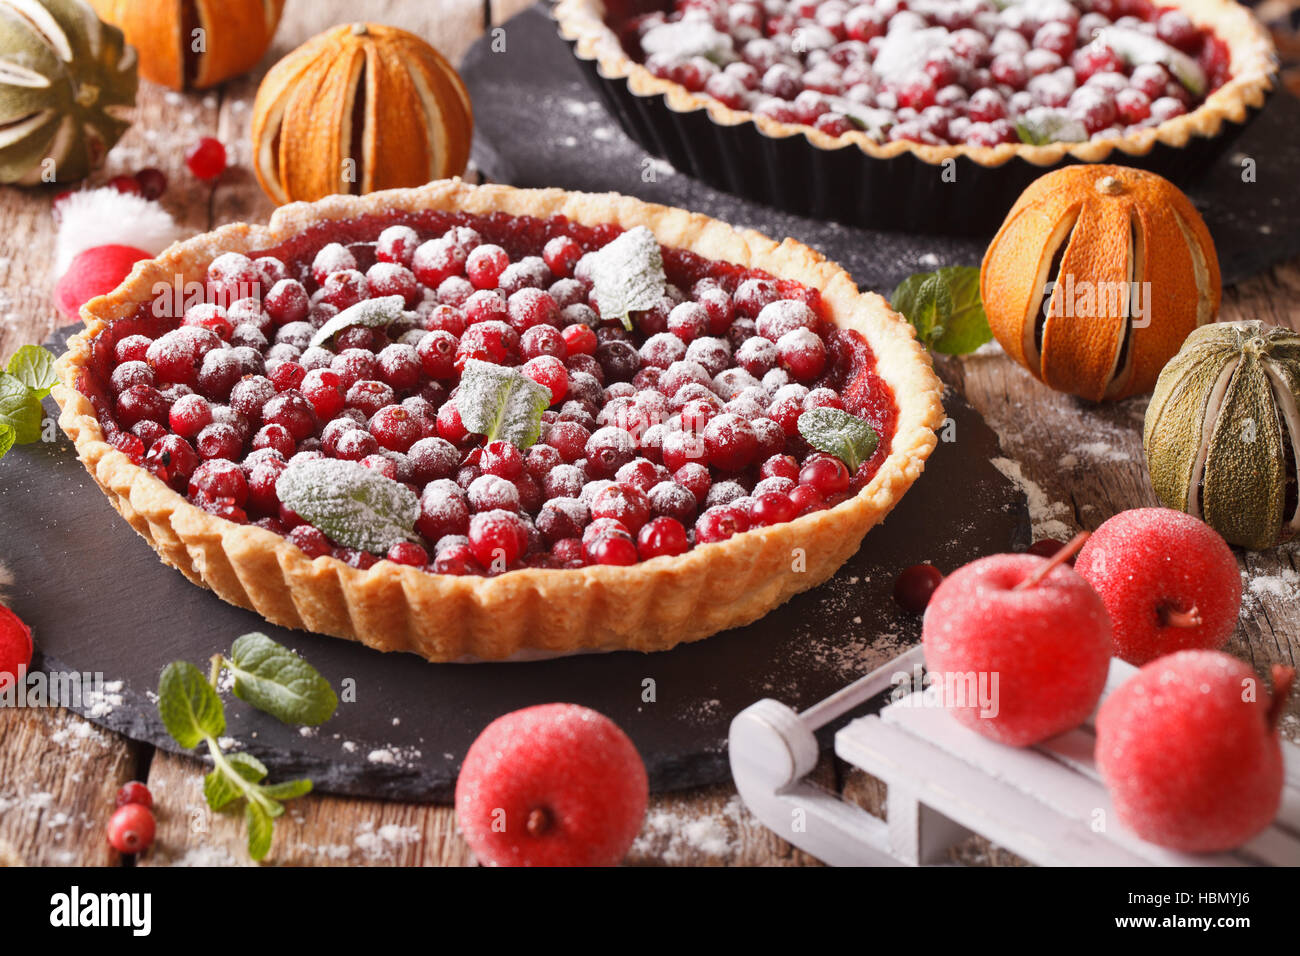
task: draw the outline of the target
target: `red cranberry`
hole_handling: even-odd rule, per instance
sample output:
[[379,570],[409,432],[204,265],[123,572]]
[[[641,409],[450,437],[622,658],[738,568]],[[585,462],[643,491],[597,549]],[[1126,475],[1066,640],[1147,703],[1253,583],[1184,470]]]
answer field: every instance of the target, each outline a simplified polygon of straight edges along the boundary
[[707,510],[698,518],[695,527],[696,541],[701,544],[725,541],[735,535],[749,530],[749,519],[740,509],[728,506],[717,506]]
[[121,393],[116,399],[116,416],[120,427],[129,428],[137,422],[146,419],[161,422],[167,421],[169,410],[169,403],[157,389],[148,385],[133,385]]
[[153,805],[152,795],[148,787],[140,781],[131,781],[119,787],[115,799],[115,806],[119,808],[126,805],[134,804],[149,808]]
[[424,548],[413,542],[406,541],[394,544],[387,553],[387,560],[399,564],[418,567],[422,567],[429,563],[428,555]]
[[144,462],[144,467],[160,479],[179,491],[185,488],[199,461],[198,456],[191,445],[185,439],[175,435],[166,435],[151,445]]
[[924,611],[932,595],[944,578],[942,573],[931,564],[918,564],[905,569],[896,580],[893,591],[893,597],[896,603],[911,613],[919,614]]
[[492,510],[473,515],[469,523],[469,546],[476,560],[486,568],[504,571],[517,562],[526,550],[528,538],[526,529],[518,515],[504,510]]
[[213,421],[211,406],[206,399],[198,395],[188,395],[182,397],[173,404],[169,413],[169,423],[172,431],[185,438],[189,439],[195,436]]
[[203,137],[186,152],[185,161],[193,175],[202,180],[213,180],[225,170],[227,163],[227,154],[224,145],[217,139],[210,137]]
[[509,264],[509,258],[505,250],[498,246],[489,244],[480,246],[470,253],[465,262],[465,273],[470,282],[478,289],[493,289],[497,287],[501,274]]
[[267,401],[262,409],[262,421],[266,424],[279,424],[286,428],[296,441],[300,441],[312,435],[316,427],[316,420],[312,404],[300,392],[288,391],[276,395]]
[[154,200],[160,198],[166,191],[168,183],[166,175],[159,169],[152,167],[147,167],[137,172],[134,177],[144,198]]
[[308,524],[301,524],[291,530],[288,537],[309,558],[315,558],[330,554],[334,548],[326,535],[318,529]]
[[156,830],[156,822],[149,807],[141,803],[129,803],[119,807],[110,818],[106,832],[107,838],[111,846],[120,853],[130,855],[138,854],[149,848],[154,841]]
[[548,241],[543,249],[542,257],[550,270],[556,277],[566,277],[572,275],[574,267],[583,254],[580,246],[570,237],[562,235],[555,237]]
[[830,497],[844,492],[849,488],[851,477],[845,464],[838,459],[828,455],[821,455],[807,459],[799,474],[799,483],[814,487],[823,497]]
[[793,520],[798,514],[797,507],[788,494],[777,492],[768,492],[757,497],[749,512],[752,523],[756,526],[765,526],[783,523]]

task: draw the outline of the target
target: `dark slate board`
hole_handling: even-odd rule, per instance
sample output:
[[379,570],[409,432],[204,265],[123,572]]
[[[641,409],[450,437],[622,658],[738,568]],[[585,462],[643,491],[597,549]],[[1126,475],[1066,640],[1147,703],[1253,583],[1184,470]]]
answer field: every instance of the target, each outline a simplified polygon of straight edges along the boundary
[[[860,286],[888,294],[906,275],[947,265],[979,263],[988,238],[955,238],[872,231],[799,217],[713,189],[651,157],[628,138],[598,100],[543,6],[534,6],[504,24],[505,50],[494,52],[490,36],[473,45],[460,70],[474,102],[476,126],[473,159],[489,179],[519,186],[554,186],[592,191],[614,191],[699,212],[779,238],[790,236],[811,245],[848,269]],[[1191,193],[1215,238],[1224,284],[1232,284],[1300,254],[1300,141],[1300,99],[1279,92]],[[1242,182],[1242,163],[1244,157],[1256,159],[1256,182]]]
[[[528,663],[432,665],[412,655],[382,654],[348,641],[272,627],[252,612],[233,607],[166,566],[114,511],[84,469],[68,439],[15,447],[0,463],[0,509],[6,515],[0,561],[14,581],[5,593],[13,609],[32,626],[39,652],[35,668],[100,674],[111,685],[107,701],[88,701],[75,708],[103,726],[172,751],[178,748],[163,730],[150,696],[162,667],[176,658],[203,664],[241,634],[258,629],[304,654],[338,688],[354,680],[357,698],[309,737],[227,697],[228,734],[273,768],[276,778],[310,775],[321,791],[443,803],[451,797],[460,760],[475,736],[496,716],[530,704],[573,701],[606,713],[627,731],[646,760],[654,790],[675,789],[728,779],[724,741],[731,716],[760,697],[772,696],[803,708],[827,695],[919,639],[919,620],[897,609],[889,595],[898,570],[927,559],[947,571],[979,555],[1028,544],[1028,515],[1021,495],[989,462],[1000,453],[995,435],[963,400],[951,393],[946,400],[955,440],[940,444],[923,478],[835,578],[749,626],[660,654],[608,653]],[[654,680],[656,703],[642,701],[645,679]],[[61,352],[67,330],[47,345]]]

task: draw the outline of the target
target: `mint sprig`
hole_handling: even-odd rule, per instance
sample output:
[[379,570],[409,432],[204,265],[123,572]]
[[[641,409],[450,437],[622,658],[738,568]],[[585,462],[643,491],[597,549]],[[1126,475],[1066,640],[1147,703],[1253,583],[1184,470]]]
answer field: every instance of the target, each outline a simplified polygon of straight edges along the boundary
[[42,399],[49,395],[51,387],[59,380],[54,368],[56,359],[53,353],[42,347],[34,345],[24,345],[11,357],[6,370],[7,374],[16,378],[35,393],[36,399]]
[[322,346],[347,328],[354,327],[383,328],[393,323],[404,314],[405,300],[401,295],[394,295],[365,300],[355,304],[341,311],[325,322],[313,336],[310,345],[315,346]]
[[55,356],[40,346],[28,345],[19,349],[11,359],[5,371],[0,371],[0,457],[4,456],[15,444],[27,444],[40,440],[44,412],[41,403],[57,380],[54,370]]
[[339,459],[293,460],[277,480],[276,491],[282,503],[341,545],[377,554],[385,554],[395,543],[412,539],[419,512],[419,501],[415,494],[404,485],[358,463]]
[[797,422],[798,431],[810,445],[816,449],[835,456],[844,462],[851,474],[855,473],[862,463],[871,457],[878,445],[878,435],[869,423],[840,409],[822,407],[801,414]]
[[653,233],[645,227],[636,227],[623,233],[588,258],[588,273],[593,283],[593,291],[601,318],[618,318],[629,332],[634,330],[630,312],[648,310],[658,303],[664,294],[667,282],[659,242]]
[[488,441],[499,439],[508,441],[521,450],[529,448],[540,437],[543,412],[553,403],[550,389],[534,381],[515,369],[471,358],[465,364],[455,402],[463,423],[472,432],[486,436]]
[[980,296],[978,267],[952,266],[931,272],[911,275],[900,283],[891,296],[891,305],[908,319],[915,329],[922,344],[933,351],[951,355],[961,355],[974,351],[993,338]]
[[229,656],[214,654],[208,676],[188,661],[176,661],[163,668],[158,689],[158,711],[169,734],[186,750],[206,743],[214,769],[204,776],[204,798],[213,811],[225,810],[243,800],[248,839],[248,853],[253,860],[262,860],[270,851],[273,835],[273,820],[284,813],[283,802],[311,792],[311,780],[301,779],[275,784],[264,783],[270,771],[253,755],[237,752],[226,756],[217,740],[226,730],[225,709],[217,688],[223,670],[230,670],[235,678],[235,695],[285,723],[318,724],[329,718],[337,708],[338,698],[326,680],[304,659],[261,634],[255,633],[236,639]]

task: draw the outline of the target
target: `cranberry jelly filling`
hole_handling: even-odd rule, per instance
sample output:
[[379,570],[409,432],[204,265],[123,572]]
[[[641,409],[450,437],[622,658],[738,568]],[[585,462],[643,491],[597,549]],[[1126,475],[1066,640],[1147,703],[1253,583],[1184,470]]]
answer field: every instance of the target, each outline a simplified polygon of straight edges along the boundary
[[[490,574],[521,567],[573,568],[596,563],[633,564],[832,506],[861,490],[889,454],[899,412],[864,338],[829,321],[817,289],[679,249],[662,248],[666,293],[655,307],[632,314],[634,332],[598,313],[584,258],[621,234],[618,226],[587,227],[561,219],[425,212],[320,224],[278,247],[247,256],[226,253],[209,266],[205,282],[167,291],[94,337],[88,368],[76,385],[91,401],[109,442],[202,508],[233,521],[253,523],[286,536],[310,556],[332,554],[360,568],[383,557],[438,573]],[[314,458],[348,459],[408,486],[421,502],[416,538],[380,556],[341,546],[280,502],[276,482],[292,460]],[[459,375],[469,358],[515,367],[554,395],[537,442],[524,449],[469,432],[457,406]],[[810,448],[797,429],[798,416],[818,406],[842,409],[871,423],[880,438],[876,451],[852,475],[840,460]],[[349,327],[321,346],[311,344],[318,330],[337,313],[369,298],[403,297],[403,317],[385,328]]]
[[990,0],[763,0],[678,0],[668,9],[615,14],[612,21],[628,53],[655,74],[736,109],[818,129],[832,137],[862,130],[878,142],[905,140],[931,145],[964,144],[979,146],[1113,138],[1135,133],[1193,110],[1228,79],[1230,57],[1225,43],[1175,8],[1140,0],[1036,0],[1032,3],[997,4]]

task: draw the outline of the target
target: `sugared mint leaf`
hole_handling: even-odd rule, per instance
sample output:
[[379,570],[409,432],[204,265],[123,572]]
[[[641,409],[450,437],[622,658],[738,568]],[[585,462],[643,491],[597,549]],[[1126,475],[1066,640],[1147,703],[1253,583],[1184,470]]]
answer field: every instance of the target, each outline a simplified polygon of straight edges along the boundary
[[935,272],[914,274],[903,281],[894,291],[890,300],[893,307],[904,315],[914,327],[921,342],[933,351],[951,355],[961,355],[974,351],[993,338],[982,303],[979,287],[979,268],[967,266],[943,267]]
[[208,678],[194,665],[184,661],[178,661],[167,665],[162,672],[158,690],[158,710],[168,732],[184,749],[194,748],[206,738],[215,738],[224,733],[226,725],[223,705]]
[[277,481],[276,489],[282,503],[342,546],[384,555],[394,544],[411,538],[419,511],[418,498],[408,487],[358,463],[337,459],[292,461]]
[[341,311],[331,318],[316,332],[311,341],[312,346],[322,346],[339,333],[350,327],[361,326],[372,328],[383,328],[402,317],[405,307],[405,299],[399,295],[393,295],[362,301]]
[[42,399],[48,395],[53,384],[59,380],[54,370],[55,356],[47,349],[34,345],[24,345],[10,359],[7,369],[8,374],[16,378],[34,392],[37,399]]
[[234,675],[233,694],[253,706],[287,724],[318,725],[332,716],[338,704],[338,698],[327,680],[302,657],[260,633],[254,632],[238,638],[233,644],[231,654],[223,663]]
[[1112,26],[1100,29],[1092,41],[1094,45],[1111,49],[1130,67],[1141,65],[1156,64],[1163,66],[1194,96],[1203,96],[1207,87],[1207,79],[1204,70],[1194,59],[1158,38],[1129,27]]
[[710,23],[696,20],[663,23],[648,30],[641,39],[642,50],[646,56],[658,55],[680,61],[702,56],[719,66],[724,66],[738,58],[732,37],[715,29]]
[[665,294],[666,280],[659,241],[646,227],[637,227],[625,232],[589,257],[588,266],[597,305],[602,318],[618,318],[630,332],[634,328],[629,313],[651,309]]
[[40,399],[24,382],[12,375],[0,371],[0,425],[8,425],[14,431],[14,443],[23,444],[37,441],[40,435],[43,412]]
[[488,440],[502,439],[522,450],[531,446],[540,437],[542,414],[551,403],[551,391],[512,368],[472,359],[466,362],[456,397],[456,405],[463,423],[470,431],[487,436]]
[[1071,116],[1063,110],[1049,107],[1037,107],[1026,110],[1015,123],[1015,129],[1021,142],[1032,145],[1045,145],[1057,142],[1081,142],[1089,139],[1087,131],[1081,122]]
[[822,407],[803,413],[797,423],[799,432],[812,447],[835,456],[845,463],[851,474],[874,453],[878,444],[878,437],[872,426],[865,421],[838,409]]

